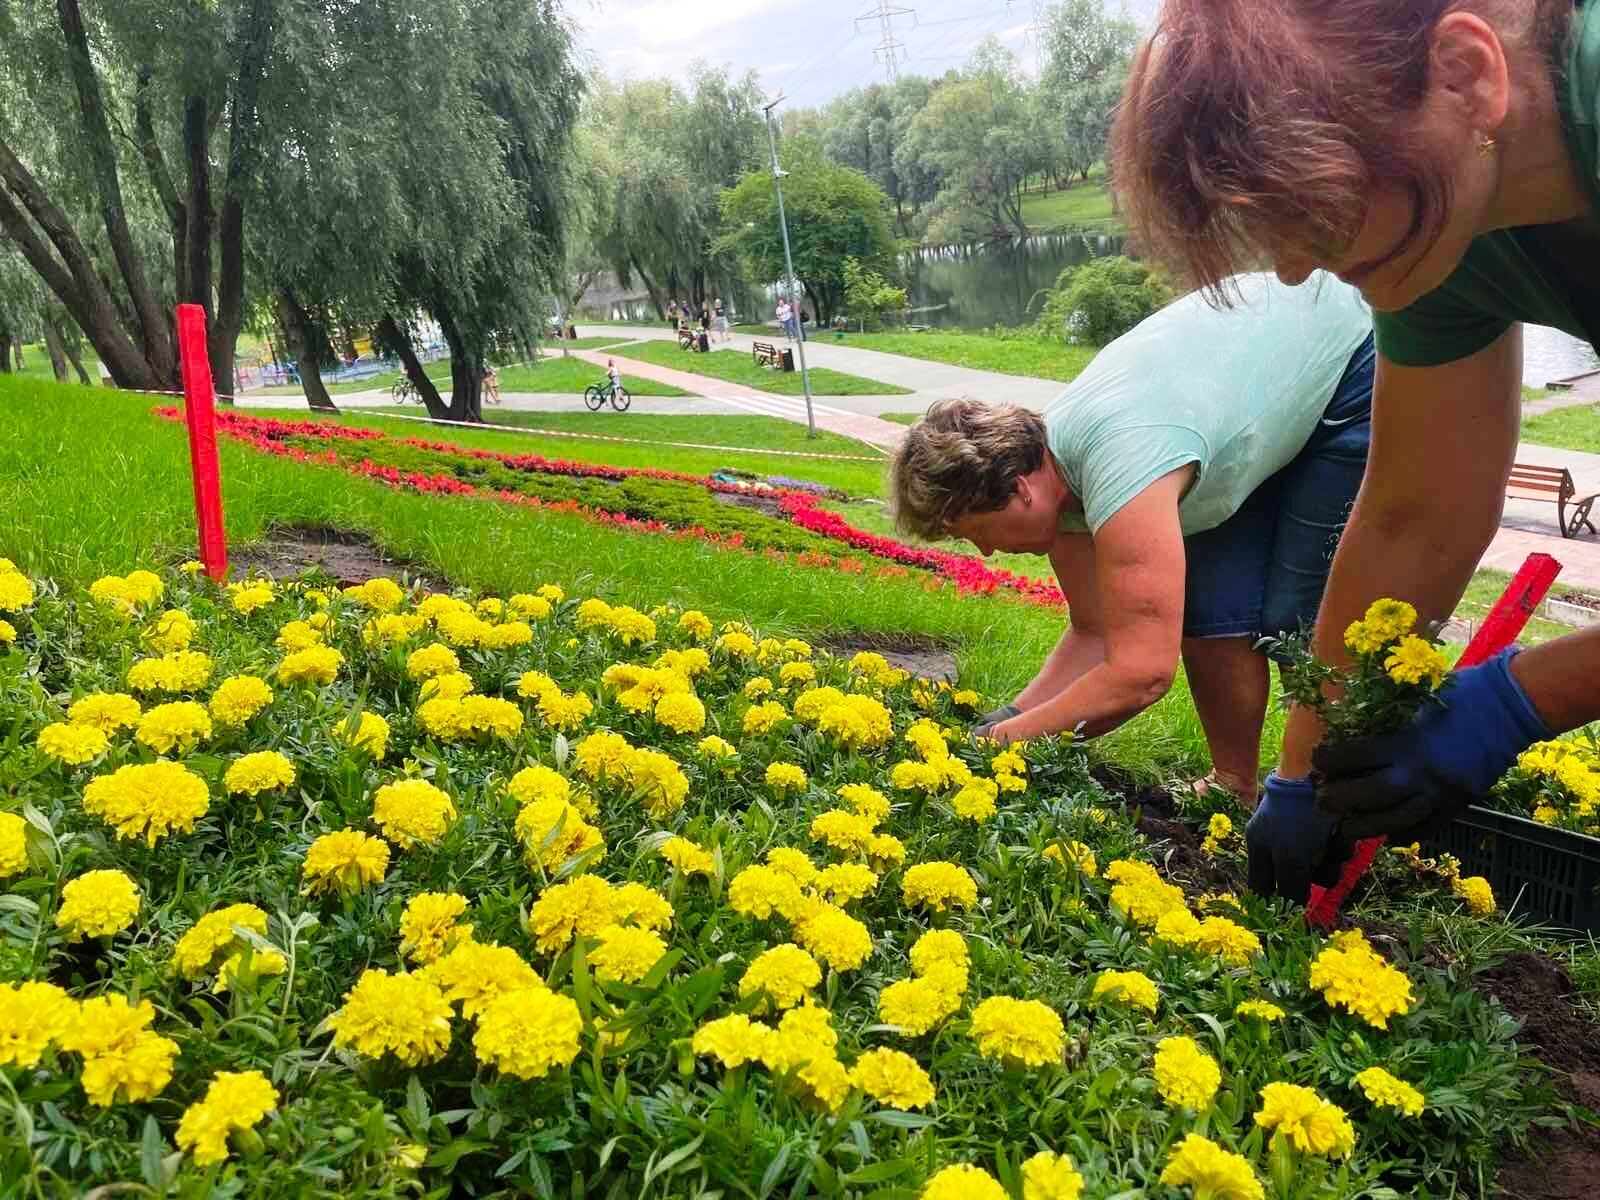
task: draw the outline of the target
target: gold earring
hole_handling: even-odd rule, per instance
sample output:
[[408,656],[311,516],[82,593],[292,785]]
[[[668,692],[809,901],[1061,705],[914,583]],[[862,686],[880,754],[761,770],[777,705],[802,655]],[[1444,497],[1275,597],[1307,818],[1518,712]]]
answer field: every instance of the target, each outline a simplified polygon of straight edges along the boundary
[[1497,145],[1496,140],[1492,137],[1485,135],[1480,135],[1477,148],[1479,156],[1486,158],[1492,155]]

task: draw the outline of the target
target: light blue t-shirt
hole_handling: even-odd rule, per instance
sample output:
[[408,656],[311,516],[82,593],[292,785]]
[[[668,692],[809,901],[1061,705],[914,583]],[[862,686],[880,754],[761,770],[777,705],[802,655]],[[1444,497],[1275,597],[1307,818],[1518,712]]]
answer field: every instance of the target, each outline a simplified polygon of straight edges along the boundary
[[1239,297],[1231,308],[1214,309],[1199,292],[1179,299],[1104,348],[1043,412],[1049,445],[1084,513],[1063,514],[1062,530],[1095,532],[1145,488],[1172,471],[1193,462],[1199,473],[1178,507],[1185,536],[1216,527],[1236,512],[1250,494],[1301,451],[1325,410],[1353,354],[1372,330],[1372,316],[1357,290],[1320,271],[1299,287],[1288,287],[1268,273],[1235,277]]

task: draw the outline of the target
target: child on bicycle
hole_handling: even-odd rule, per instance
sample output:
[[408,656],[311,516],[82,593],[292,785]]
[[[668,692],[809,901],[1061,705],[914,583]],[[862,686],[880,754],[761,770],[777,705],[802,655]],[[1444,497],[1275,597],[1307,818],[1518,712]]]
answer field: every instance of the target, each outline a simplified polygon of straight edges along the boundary
[[607,365],[609,392],[608,399],[614,398],[621,389],[621,383],[620,372],[613,359],[608,359],[608,367]]

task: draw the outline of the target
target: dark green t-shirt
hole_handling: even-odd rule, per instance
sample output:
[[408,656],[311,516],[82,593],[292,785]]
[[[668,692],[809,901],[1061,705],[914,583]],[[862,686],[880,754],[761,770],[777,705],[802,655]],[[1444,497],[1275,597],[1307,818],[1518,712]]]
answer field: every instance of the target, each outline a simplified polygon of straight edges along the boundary
[[[1600,348],[1600,293],[1581,287],[1567,277],[1528,226],[1491,232],[1475,238],[1460,264],[1442,285],[1399,312],[1374,314],[1377,348],[1389,360],[1405,366],[1434,366],[1462,359],[1492,344],[1516,321],[1557,327]],[[1569,151],[1589,195],[1592,215],[1600,216],[1600,164],[1596,164],[1600,117],[1600,3],[1575,5],[1572,43],[1564,79],[1557,82],[1557,96]]]

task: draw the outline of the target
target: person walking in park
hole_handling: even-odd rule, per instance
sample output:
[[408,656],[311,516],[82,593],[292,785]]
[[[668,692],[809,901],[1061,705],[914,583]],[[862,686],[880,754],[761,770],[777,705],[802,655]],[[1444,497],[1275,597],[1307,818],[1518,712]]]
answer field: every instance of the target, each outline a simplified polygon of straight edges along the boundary
[[[1377,596],[1411,602],[1425,622],[1449,617],[1497,527],[1518,437],[1523,320],[1558,327],[1597,346],[1600,328],[1600,0],[1432,0],[1400,5],[1385,0],[1167,0],[1152,37],[1136,54],[1114,133],[1114,174],[1136,237],[1147,249],[1218,292],[1240,263],[1268,260],[1286,283],[1326,268],[1358,287],[1374,309],[1378,359],[1372,461],[1330,577],[1313,647],[1322,660],[1345,661],[1341,632]],[[1312,883],[1334,879],[1354,840],[1384,834],[1407,842],[1480,798],[1527,746],[1600,717],[1600,628],[1456,672],[1434,704],[1398,734],[1321,750],[1310,713],[1292,711],[1281,760],[1249,829],[1252,887],[1303,901]]]
[[779,296],[775,306],[775,318],[787,337],[792,339],[793,335],[791,328],[792,311],[787,297]]
[[713,312],[713,321],[715,330],[719,336],[719,340],[725,343],[731,340],[730,327],[726,309],[721,298],[717,297],[714,301]]
[[1039,671],[1011,704],[987,717],[981,731],[1005,742],[1075,729],[1096,736],[1127,720],[1165,695],[1181,658],[1211,753],[1214,782],[1253,804],[1270,679],[1258,639],[1307,626],[1315,616],[1330,561],[1366,464],[1373,362],[1370,313],[1354,290],[1327,276],[1293,289],[1262,273],[1232,280],[1241,303],[1220,311],[1198,293],[1179,299],[1106,347],[1041,415],[1019,407],[958,400],[939,402],[910,430],[889,467],[891,499],[898,528],[923,540],[964,537],[980,551],[1047,554],[1070,605],[1071,623]]
[[669,328],[677,329],[678,325],[678,316],[679,310],[676,300],[669,300],[667,307],[667,324]]

